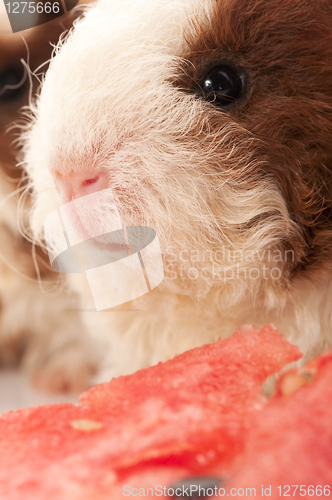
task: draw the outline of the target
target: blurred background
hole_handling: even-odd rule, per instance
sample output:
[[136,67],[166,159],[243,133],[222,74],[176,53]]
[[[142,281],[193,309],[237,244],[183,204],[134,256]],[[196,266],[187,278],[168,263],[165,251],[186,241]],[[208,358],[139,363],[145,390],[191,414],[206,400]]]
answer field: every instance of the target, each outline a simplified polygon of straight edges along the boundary
[[[77,396],[60,385],[56,386],[56,390],[49,390],[53,383],[37,383],[33,375],[33,366],[30,345],[38,341],[32,324],[28,325],[28,321],[31,310],[37,308],[44,300],[38,280],[55,281],[59,279],[52,271],[43,252],[38,250],[33,257],[33,246],[25,240],[19,230],[20,220],[26,216],[21,211],[20,201],[24,188],[24,172],[17,164],[19,157],[19,147],[16,140],[20,131],[13,124],[22,119],[21,112],[37,92],[54,46],[63,32],[67,32],[76,18],[84,13],[84,6],[87,2],[80,1],[76,7],[65,15],[36,27],[12,34],[3,1],[0,0],[0,413],[10,410],[47,403],[66,401],[76,401]],[[45,313],[43,329],[52,328],[52,321],[47,321],[47,312]],[[25,206],[29,208],[29,196],[25,196]],[[36,258],[38,262],[38,273],[36,269]],[[45,331],[46,336],[50,333]]]
[[0,371],[0,413],[21,408],[28,407],[50,403],[71,402],[76,402],[78,398],[73,395],[60,394],[58,395],[52,395],[39,391],[33,387],[29,378],[26,373],[19,369],[6,369],[2,368]]

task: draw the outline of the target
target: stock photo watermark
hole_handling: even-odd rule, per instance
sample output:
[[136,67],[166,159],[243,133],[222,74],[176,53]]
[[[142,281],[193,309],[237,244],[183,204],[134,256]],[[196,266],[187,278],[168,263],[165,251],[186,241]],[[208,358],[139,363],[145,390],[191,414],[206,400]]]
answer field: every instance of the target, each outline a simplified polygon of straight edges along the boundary
[[181,486],[170,487],[159,485],[153,488],[131,488],[129,484],[123,487],[123,495],[126,497],[144,497],[183,498],[192,498],[196,499],[200,498],[203,500],[212,497],[222,497],[226,496],[239,497],[256,497],[256,488],[232,488],[228,494],[225,489],[226,488],[216,486],[210,487],[203,487],[199,485]]
[[267,280],[274,281],[282,279],[284,265],[295,262],[294,250],[281,250],[268,248],[260,251],[238,250],[220,244],[220,249],[213,251],[168,247],[161,251],[157,233],[153,228],[145,226],[123,226],[111,189],[110,188],[75,199],[49,214],[44,225],[49,258],[53,269],[60,273],[80,273],[84,275],[93,301],[93,310],[100,311],[124,304],[148,293],[158,286],[163,280],[180,280],[189,285],[194,282],[212,284],[222,284],[236,280],[244,280],[248,281]]
[[99,311],[123,304],[141,296],[149,292],[161,283],[164,277],[164,268],[158,238],[155,230],[146,226],[123,226],[111,189],[106,189],[76,199],[62,206],[50,214],[44,222],[45,235],[50,261],[53,269],[61,273],[83,273],[87,280],[96,310]]
[[171,487],[160,485],[156,485],[155,487],[139,488],[128,485],[123,485],[123,497],[142,497],[185,498],[197,498],[206,499],[211,497],[215,498],[222,497],[242,498],[263,497],[284,497],[295,496],[296,492],[305,497],[330,497],[331,493],[331,485],[281,485],[274,487],[271,485],[263,485],[259,488],[252,487],[226,488],[222,486],[222,481],[214,480],[214,478],[207,478],[200,481],[200,485],[197,481],[190,481],[180,482]]
[[31,1],[13,0],[0,0],[0,33],[15,33],[41,25],[60,17],[68,12],[78,4],[79,0],[61,0],[41,1],[35,0]]
[[170,245],[165,252],[165,272],[167,279],[174,280],[178,279],[191,281],[226,282],[234,280],[278,280],[282,279],[282,265],[289,263],[295,262],[295,254],[293,250],[281,250],[268,248],[260,251],[246,250],[238,250],[221,245],[220,249],[215,251],[209,250],[201,251],[194,249],[184,249],[178,250]]

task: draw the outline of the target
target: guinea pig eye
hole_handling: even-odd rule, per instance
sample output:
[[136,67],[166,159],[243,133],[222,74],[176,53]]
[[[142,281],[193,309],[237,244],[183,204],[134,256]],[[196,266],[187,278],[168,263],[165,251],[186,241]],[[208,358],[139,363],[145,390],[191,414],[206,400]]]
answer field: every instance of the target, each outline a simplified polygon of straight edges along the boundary
[[11,66],[6,68],[0,72],[0,101],[1,103],[14,100],[14,99],[19,98],[25,89],[25,83],[27,79],[27,72],[23,64],[15,66]]
[[236,102],[241,96],[243,92],[243,80],[238,70],[228,65],[220,65],[210,70],[204,78],[200,82],[200,87],[204,97],[218,105],[224,107]]

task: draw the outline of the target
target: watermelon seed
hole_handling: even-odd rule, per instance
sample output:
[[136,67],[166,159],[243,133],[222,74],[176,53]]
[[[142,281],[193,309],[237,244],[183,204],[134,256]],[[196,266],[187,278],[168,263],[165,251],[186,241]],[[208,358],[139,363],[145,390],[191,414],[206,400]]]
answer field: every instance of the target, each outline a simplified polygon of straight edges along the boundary
[[280,386],[283,396],[288,397],[297,392],[300,388],[309,384],[310,380],[306,377],[297,373],[289,373],[282,378]]
[[215,493],[218,488],[220,488],[224,481],[223,479],[214,477],[194,477],[188,478],[177,482],[169,488],[174,491],[173,498],[191,498],[198,499],[196,498],[205,499],[211,497]]
[[71,427],[75,430],[83,432],[91,432],[99,430],[103,427],[103,423],[95,421],[86,419],[77,419],[79,420],[74,420],[70,422]]
[[300,371],[301,376],[302,376],[309,382],[311,382],[313,378],[316,373],[316,372],[304,369]]
[[276,390],[276,386],[277,378],[275,374],[273,374],[267,378],[263,384],[262,388],[262,392],[263,394],[266,398],[270,398],[275,395]]

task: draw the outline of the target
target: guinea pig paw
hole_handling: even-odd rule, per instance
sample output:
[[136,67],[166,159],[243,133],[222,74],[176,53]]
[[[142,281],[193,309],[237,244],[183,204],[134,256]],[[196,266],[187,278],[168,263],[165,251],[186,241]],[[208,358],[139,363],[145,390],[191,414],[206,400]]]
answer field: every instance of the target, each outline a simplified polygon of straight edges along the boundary
[[28,371],[30,375],[32,384],[39,391],[55,394],[79,394],[93,385],[93,381],[98,371],[98,357],[96,352],[89,346],[78,340],[64,345],[59,349],[29,349],[24,358],[23,365]]

